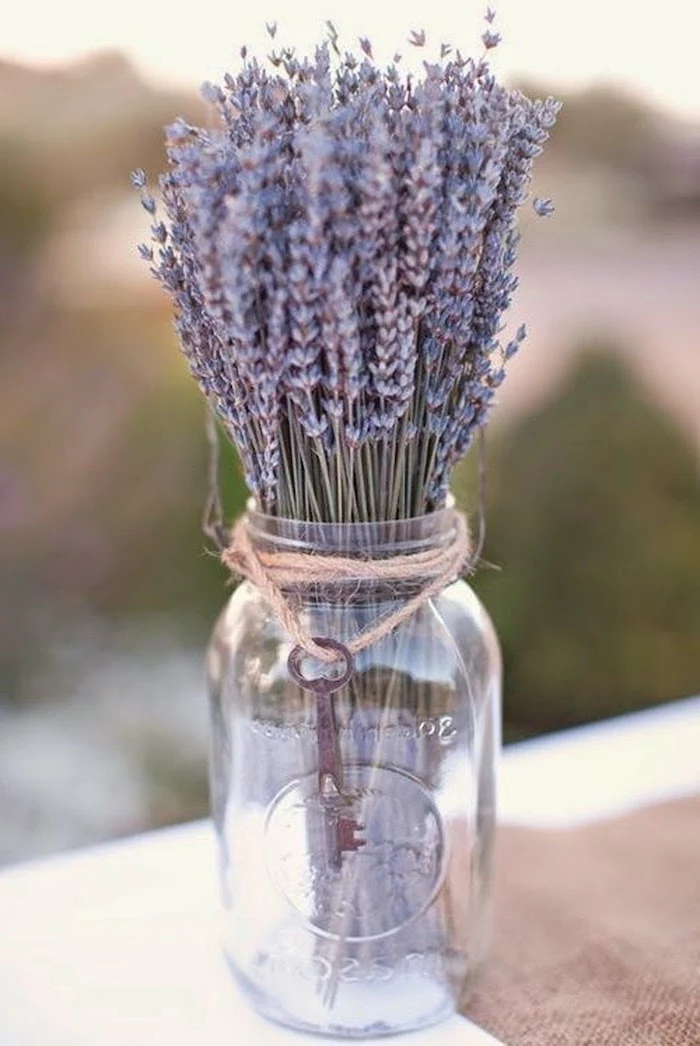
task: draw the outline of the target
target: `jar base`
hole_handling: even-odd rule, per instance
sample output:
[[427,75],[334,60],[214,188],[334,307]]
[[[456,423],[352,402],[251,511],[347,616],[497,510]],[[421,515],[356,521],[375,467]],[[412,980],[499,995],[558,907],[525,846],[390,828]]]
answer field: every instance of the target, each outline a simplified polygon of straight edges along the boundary
[[[387,1038],[416,1031],[439,1024],[453,1016],[457,1010],[446,984],[439,993],[435,984],[429,986],[434,1005],[421,1014],[416,1012],[416,1001],[426,995],[426,984],[403,984],[388,995],[385,987],[382,991],[382,1008],[389,1011],[394,1004],[395,1020],[388,1016],[361,1021],[364,1014],[376,1008],[378,997],[376,992],[363,1000],[361,992],[355,991],[352,1000],[346,999],[342,1010],[352,1013],[355,1023],[344,1022],[337,1006],[333,1006],[335,1013],[326,1010],[325,1017],[313,1020],[305,1019],[301,1012],[291,1014],[277,998],[263,990],[242,973],[228,954],[224,952],[231,975],[249,1004],[256,1013],[268,1020],[283,1027],[314,1036],[361,1040]],[[321,1010],[309,992],[310,1009]],[[294,996],[295,1002],[301,1001],[298,988]],[[414,1009],[408,1020],[406,1010],[410,1008]]]

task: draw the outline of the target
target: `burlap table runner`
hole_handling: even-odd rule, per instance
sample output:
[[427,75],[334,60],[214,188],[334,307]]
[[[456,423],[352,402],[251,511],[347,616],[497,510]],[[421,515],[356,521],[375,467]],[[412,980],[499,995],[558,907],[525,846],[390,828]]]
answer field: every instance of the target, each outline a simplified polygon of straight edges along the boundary
[[511,1046],[700,1046],[700,801],[699,797],[648,808],[619,819],[569,831],[545,831],[503,827],[498,840],[493,939],[488,961],[471,997],[464,1001],[464,1013]]

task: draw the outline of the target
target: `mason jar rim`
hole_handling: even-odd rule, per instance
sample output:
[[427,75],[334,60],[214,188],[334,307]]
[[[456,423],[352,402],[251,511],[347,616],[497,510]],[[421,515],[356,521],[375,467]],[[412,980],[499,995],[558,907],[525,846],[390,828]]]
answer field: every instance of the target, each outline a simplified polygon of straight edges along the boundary
[[423,515],[396,520],[384,520],[373,522],[320,522],[275,516],[259,511],[252,497],[248,502],[245,517],[247,529],[253,540],[289,550],[320,549],[342,552],[346,554],[376,552],[381,554],[409,552],[445,543],[451,538],[456,504],[454,496],[449,493],[444,506]]

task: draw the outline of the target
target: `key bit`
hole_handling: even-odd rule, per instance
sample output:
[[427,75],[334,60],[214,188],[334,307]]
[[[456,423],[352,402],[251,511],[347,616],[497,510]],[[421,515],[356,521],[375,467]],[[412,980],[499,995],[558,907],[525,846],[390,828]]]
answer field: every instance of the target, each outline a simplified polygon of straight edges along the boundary
[[364,825],[360,824],[353,818],[349,818],[341,816],[338,820],[337,831],[339,849],[341,852],[355,852],[365,845],[366,840],[357,838],[357,833],[364,831]]

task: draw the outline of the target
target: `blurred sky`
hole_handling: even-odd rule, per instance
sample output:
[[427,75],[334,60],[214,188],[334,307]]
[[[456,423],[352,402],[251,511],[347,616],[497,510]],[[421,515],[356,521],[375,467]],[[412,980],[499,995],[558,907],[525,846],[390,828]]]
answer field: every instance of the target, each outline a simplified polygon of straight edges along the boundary
[[[189,84],[220,77],[224,70],[235,67],[231,56],[243,42],[256,51],[266,44],[264,20],[279,20],[284,40],[307,47],[317,40],[324,19],[332,18],[347,41],[360,34],[369,35],[382,61],[398,46],[407,55],[414,50],[405,45],[408,29],[424,27],[433,43],[445,39],[461,46],[466,53],[475,53],[484,5],[480,0],[405,0],[383,3],[379,0],[353,0],[331,3],[320,0],[269,0],[245,5],[233,0],[202,0],[195,4],[176,5],[170,0],[121,0],[115,3],[70,0],[13,3],[4,13],[0,52],[7,59],[55,64],[105,48],[117,48],[128,54],[146,74],[162,81]],[[505,45],[499,50],[498,66],[503,74],[523,74],[559,84],[579,85],[597,80],[614,81],[684,115],[700,117],[700,78],[697,60],[697,42],[700,31],[700,4],[695,0],[682,0],[673,4],[645,3],[641,0],[494,0]]]

